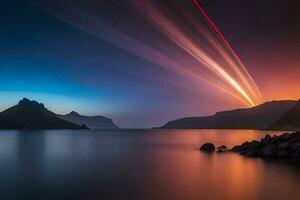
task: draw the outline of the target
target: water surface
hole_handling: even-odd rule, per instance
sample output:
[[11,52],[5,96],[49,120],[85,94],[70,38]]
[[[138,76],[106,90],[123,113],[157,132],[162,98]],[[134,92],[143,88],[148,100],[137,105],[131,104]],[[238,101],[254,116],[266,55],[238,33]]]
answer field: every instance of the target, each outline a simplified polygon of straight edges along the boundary
[[198,151],[200,145],[206,142],[212,142],[218,145],[225,144],[230,147],[243,142],[264,137],[267,133],[271,135],[280,133],[273,132],[234,130],[125,130],[115,131],[63,130],[61,131],[0,131],[0,199],[53,200],[61,199],[104,200],[177,200],[222,199],[226,200],[241,199],[245,200],[262,199],[278,200],[285,199],[291,200],[300,198],[300,166],[243,157],[235,154],[215,154],[209,155]]

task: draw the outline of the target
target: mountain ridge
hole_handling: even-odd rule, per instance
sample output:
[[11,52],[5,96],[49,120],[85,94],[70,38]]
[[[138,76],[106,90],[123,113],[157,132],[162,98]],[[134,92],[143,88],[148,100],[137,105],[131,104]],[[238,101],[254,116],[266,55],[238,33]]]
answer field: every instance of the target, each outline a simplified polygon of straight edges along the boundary
[[0,129],[37,129],[41,130],[48,129],[86,129],[86,126],[80,126],[76,124],[57,118],[55,113],[48,110],[43,104],[36,101],[32,101],[24,97],[18,104],[7,109],[0,113]]
[[296,105],[297,101],[291,100],[283,100],[281,101],[273,101],[264,103],[251,108],[247,108],[237,109],[226,111],[222,111],[210,116],[196,117],[189,117],[183,118],[169,122],[161,128],[170,129],[233,129],[269,129],[270,125],[279,119],[294,106]]
[[292,108],[277,121],[269,127],[271,128],[269,129],[275,129],[282,128],[286,129],[295,130],[300,129],[300,100],[299,100],[296,105]]
[[84,124],[91,129],[119,129],[119,128],[113,121],[113,120],[106,117],[100,115],[94,116],[87,116],[79,114],[78,112],[73,111],[65,115],[57,115],[58,118],[80,125],[82,125]]

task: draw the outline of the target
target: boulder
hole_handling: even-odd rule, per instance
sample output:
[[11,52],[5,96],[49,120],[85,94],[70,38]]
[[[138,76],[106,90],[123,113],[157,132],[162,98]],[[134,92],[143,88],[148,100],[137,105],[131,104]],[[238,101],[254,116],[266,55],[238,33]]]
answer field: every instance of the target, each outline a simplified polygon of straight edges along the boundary
[[300,143],[296,142],[297,143],[292,143],[290,146],[291,151],[300,151]]
[[297,133],[293,133],[289,141],[292,143],[296,142],[295,143],[297,142],[298,143],[300,143],[300,133],[299,132]]
[[262,140],[261,138],[261,145],[265,146],[270,144],[272,141],[272,137],[270,135],[266,135]]
[[254,150],[251,150],[249,151],[244,152],[240,155],[243,155],[249,157],[254,157],[258,156],[258,152]]
[[238,146],[234,146],[230,151],[232,151],[238,153],[240,151],[241,147],[242,146],[236,145]]
[[217,153],[223,153],[228,151],[228,150],[227,146],[223,145],[221,147],[220,145],[217,149]]
[[300,158],[300,151],[298,150],[296,151],[294,153],[293,152],[291,156],[294,160],[295,159],[299,160]]
[[288,142],[282,142],[284,143],[280,143],[278,146],[279,149],[281,150],[285,150],[289,148],[290,147],[290,143]]
[[251,142],[244,142],[242,145],[233,147],[232,151],[236,152],[242,155],[250,156],[254,156],[256,155],[260,148],[260,143],[258,141],[254,140]]
[[214,144],[210,143],[205,143],[207,144],[203,144],[200,148],[200,150],[206,152],[210,153],[211,152],[215,152],[215,148]]
[[268,145],[266,147],[262,148],[261,152],[261,156],[266,157],[271,157],[276,155],[277,150],[278,150],[276,146],[272,144]]
[[277,157],[280,158],[286,158],[290,156],[289,152],[287,151],[278,151],[277,153]]
[[290,139],[291,138],[291,134],[289,133],[285,133],[281,135],[278,137],[278,140],[282,141],[286,141]]
[[238,153],[245,156],[252,157],[263,157],[271,159],[280,159],[291,160],[295,161],[300,162],[300,132],[295,132],[297,133],[286,133],[279,136],[276,136],[272,137],[268,135],[266,135],[259,143],[258,141],[246,142],[238,146],[235,146],[231,151]]

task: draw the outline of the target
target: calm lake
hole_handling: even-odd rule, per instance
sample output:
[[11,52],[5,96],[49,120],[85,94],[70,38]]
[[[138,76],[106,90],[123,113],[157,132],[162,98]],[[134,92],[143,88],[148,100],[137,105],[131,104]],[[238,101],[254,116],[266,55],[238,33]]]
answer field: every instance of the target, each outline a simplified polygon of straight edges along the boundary
[[262,138],[267,134],[274,135],[279,133],[267,131],[223,130],[122,130],[118,131],[65,130],[61,131],[0,131],[0,199],[49,200],[65,199],[78,200],[191,200],[207,199],[212,200],[232,200],[239,199],[248,200],[259,199],[278,200],[287,199],[291,200],[300,198],[300,166],[242,157],[233,153],[208,155],[199,151],[200,145],[206,142],[212,142],[217,145],[225,144],[231,147],[245,141]]

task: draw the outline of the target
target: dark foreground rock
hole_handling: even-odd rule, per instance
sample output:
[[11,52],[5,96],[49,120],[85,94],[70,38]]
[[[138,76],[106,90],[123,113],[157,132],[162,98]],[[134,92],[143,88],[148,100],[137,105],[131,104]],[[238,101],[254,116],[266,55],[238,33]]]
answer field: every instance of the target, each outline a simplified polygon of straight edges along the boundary
[[200,148],[201,151],[208,152],[215,152],[215,146],[211,143],[205,143],[207,144],[203,144]]
[[238,153],[241,155],[252,157],[259,157],[275,159],[284,159],[300,161],[300,132],[297,132],[293,133],[286,133],[280,136],[276,136],[272,137],[268,135],[267,135],[260,141],[258,141],[246,142],[240,145],[236,146],[231,149],[232,152]]
[[223,145],[221,147],[220,145],[217,149],[217,153],[224,153],[228,151],[229,149],[228,150],[227,146]]

